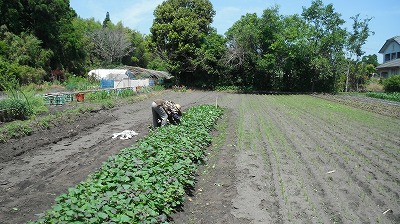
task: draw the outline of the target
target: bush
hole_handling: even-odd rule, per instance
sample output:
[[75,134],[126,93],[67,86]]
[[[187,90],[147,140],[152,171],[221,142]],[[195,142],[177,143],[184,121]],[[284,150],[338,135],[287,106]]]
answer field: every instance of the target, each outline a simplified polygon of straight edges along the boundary
[[[2,82],[4,82],[4,80],[11,80],[13,79],[18,80],[18,83],[21,84],[40,83],[43,79],[43,78],[46,74],[44,70],[40,68],[34,68],[24,65],[19,65],[15,63],[10,63],[3,61],[0,60],[0,74],[2,74]],[[4,90],[4,86],[0,84],[0,90]]]
[[64,83],[66,89],[69,90],[86,90],[91,89],[95,86],[98,87],[99,85],[99,83],[95,83],[91,82],[87,79],[82,77],[70,75]]
[[394,75],[388,78],[383,82],[384,86],[385,92],[400,92],[400,75]]
[[6,122],[16,120],[24,120],[29,118],[33,113],[32,107],[24,100],[16,98],[6,98],[8,99],[1,100],[0,103],[0,111],[1,111],[0,115],[0,119],[2,122]]

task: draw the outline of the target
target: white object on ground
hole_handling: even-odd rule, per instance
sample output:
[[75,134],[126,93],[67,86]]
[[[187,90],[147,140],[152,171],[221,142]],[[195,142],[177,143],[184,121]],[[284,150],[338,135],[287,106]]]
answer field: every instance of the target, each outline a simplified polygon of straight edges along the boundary
[[132,130],[125,130],[125,131],[118,133],[114,133],[112,138],[114,138],[112,139],[119,137],[117,136],[121,136],[120,139],[124,139],[123,140],[132,138],[134,136],[138,135],[138,133]]

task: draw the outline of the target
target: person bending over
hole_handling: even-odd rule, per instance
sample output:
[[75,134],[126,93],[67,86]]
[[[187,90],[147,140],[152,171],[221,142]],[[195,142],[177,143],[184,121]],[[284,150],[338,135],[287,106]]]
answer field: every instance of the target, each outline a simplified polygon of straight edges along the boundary
[[153,127],[158,127],[163,126],[167,124],[167,121],[172,124],[176,124],[180,123],[180,120],[182,116],[181,110],[181,106],[171,101],[160,99],[156,99],[156,100],[152,102],[151,109],[152,107],[153,123]]

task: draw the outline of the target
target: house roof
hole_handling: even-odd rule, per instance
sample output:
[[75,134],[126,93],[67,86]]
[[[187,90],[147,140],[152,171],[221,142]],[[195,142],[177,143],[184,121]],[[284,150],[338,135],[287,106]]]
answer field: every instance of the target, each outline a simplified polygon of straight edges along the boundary
[[393,37],[387,40],[380,50],[379,49],[379,53],[384,53],[385,50],[389,44],[393,42],[393,41],[398,43],[400,46],[400,36],[397,36]]
[[392,68],[396,67],[400,67],[400,58],[398,59],[391,60],[387,62],[376,67],[377,69]]
[[139,68],[141,67],[126,66],[125,69],[129,69],[136,78],[150,78],[159,79],[163,78],[168,79],[172,78],[173,76],[167,72],[163,71],[158,71],[149,69]]

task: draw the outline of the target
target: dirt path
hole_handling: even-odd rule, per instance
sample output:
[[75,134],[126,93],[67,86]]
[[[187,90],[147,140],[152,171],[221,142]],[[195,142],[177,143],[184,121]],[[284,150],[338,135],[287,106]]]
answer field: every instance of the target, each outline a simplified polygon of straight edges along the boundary
[[[353,223],[400,223],[400,217],[400,164],[400,119],[347,107],[343,110],[342,106],[309,96],[283,96],[249,95],[194,91],[183,93],[168,91],[161,98],[170,99],[180,103],[185,108],[200,104],[218,104],[227,110],[218,125],[220,132],[216,133],[216,140],[209,150],[206,164],[200,167],[198,179],[194,190],[187,197],[181,210],[172,216],[171,223]],[[56,196],[83,180],[111,155],[115,154],[121,149],[134,144],[136,140],[146,135],[151,122],[150,103],[154,97],[139,102],[109,110],[83,115],[77,123],[66,124],[54,129],[35,134],[6,145],[0,145],[2,151],[0,167],[0,223],[24,223],[29,220],[35,220],[39,214],[51,207]],[[111,139],[112,134],[126,129],[138,131],[140,135],[130,140]],[[378,111],[388,111],[383,104],[376,102],[374,106],[384,109]],[[391,105],[389,109],[398,111],[399,107]]]

